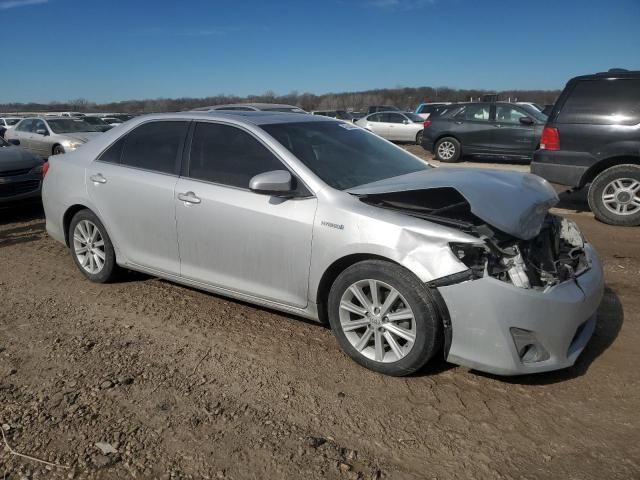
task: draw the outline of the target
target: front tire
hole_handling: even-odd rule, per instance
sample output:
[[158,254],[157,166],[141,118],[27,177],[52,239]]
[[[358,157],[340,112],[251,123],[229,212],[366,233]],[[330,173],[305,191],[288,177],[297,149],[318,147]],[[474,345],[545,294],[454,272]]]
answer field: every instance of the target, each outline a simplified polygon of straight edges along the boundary
[[53,155],[55,155],[64,154],[65,152],[64,148],[60,145],[56,145],[53,147],[52,154]]
[[371,370],[393,376],[409,375],[424,366],[440,348],[442,342],[441,323],[434,301],[425,286],[413,274],[397,264],[379,260],[369,260],[354,264],[339,275],[333,284],[329,295],[328,308],[330,325],[343,351],[358,363]]
[[630,164],[624,164],[609,168],[600,173],[592,182],[588,193],[588,200],[590,208],[598,220],[608,224],[620,226],[635,226],[640,225],[640,165]]
[[119,271],[115,259],[115,251],[104,226],[93,212],[87,209],[76,213],[72,219],[69,228],[69,239],[71,255],[77,267],[86,278],[95,283],[106,283],[114,279]]
[[435,156],[438,161],[449,163],[454,163],[459,161],[461,157],[461,146],[459,141],[452,137],[444,137],[437,141],[435,147]]

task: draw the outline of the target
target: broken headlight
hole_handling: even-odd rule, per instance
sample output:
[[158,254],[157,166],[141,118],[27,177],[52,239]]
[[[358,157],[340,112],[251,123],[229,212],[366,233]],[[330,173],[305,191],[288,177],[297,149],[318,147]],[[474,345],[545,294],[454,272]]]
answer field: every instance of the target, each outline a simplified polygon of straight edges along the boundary
[[450,246],[453,253],[460,261],[472,271],[474,278],[479,278],[483,276],[485,272],[489,254],[490,252],[484,244],[469,244],[451,243]]

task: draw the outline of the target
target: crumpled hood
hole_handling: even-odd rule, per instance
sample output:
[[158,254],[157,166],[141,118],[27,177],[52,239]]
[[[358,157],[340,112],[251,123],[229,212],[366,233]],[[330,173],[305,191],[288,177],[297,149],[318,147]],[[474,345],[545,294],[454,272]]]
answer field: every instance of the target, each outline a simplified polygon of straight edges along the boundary
[[0,172],[18,170],[35,167],[42,164],[43,160],[21,148],[14,146],[10,146],[8,147],[0,147]]
[[84,143],[85,143],[98,136],[103,132],[76,132],[78,133],[74,133],[64,134],[64,136],[69,138],[70,139],[80,141]]
[[500,170],[448,168],[438,167],[387,179],[352,188],[347,192],[358,195],[369,195],[449,187],[458,191],[468,201],[472,213],[488,224],[504,232],[524,240],[528,240],[538,235],[548,211],[552,207],[559,201],[557,194],[551,185],[545,180],[532,174]]

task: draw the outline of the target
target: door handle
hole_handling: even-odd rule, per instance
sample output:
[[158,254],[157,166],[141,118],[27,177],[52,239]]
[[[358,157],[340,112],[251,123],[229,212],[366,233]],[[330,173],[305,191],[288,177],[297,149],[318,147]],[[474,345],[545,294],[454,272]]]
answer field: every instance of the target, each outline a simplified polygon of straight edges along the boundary
[[465,122],[461,121],[455,121],[455,124],[457,125],[461,125]]
[[107,180],[101,173],[97,173],[99,174],[92,175],[89,177],[92,182],[97,183],[103,184],[107,182]]
[[500,124],[495,124],[494,126],[497,128],[502,128],[502,125]]
[[195,195],[195,193],[191,191],[187,191],[189,192],[178,194],[178,199],[186,203],[195,204],[199,204],[201,203],[201,199]]

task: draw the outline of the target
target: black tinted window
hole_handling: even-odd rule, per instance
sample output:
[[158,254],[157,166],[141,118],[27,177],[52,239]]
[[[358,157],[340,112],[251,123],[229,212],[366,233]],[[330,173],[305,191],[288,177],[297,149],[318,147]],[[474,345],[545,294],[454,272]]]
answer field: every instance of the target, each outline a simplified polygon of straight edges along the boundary
[[601,80],[588,80],[578,82],[570,93],[561,110],[557,120],[563,123],[614,124],[633,125],[640,123],[640,79],[621,79],[611,80],[603,79]]
[[167,173],[177,173],[180,155],[188,126],[188,122],[168,121],[148,123],[138,127],[127,135],[121,162],[124,165]]
[[383,114],[383,122],[392,123],[396,123],[400,124],[404,122],[406,119],[405,117],[399,114],[389,113],[385,113],[387,114]]
[[379,114],[375,114],[368,117],[367,118],[368,121],[371,122],[377,122],[381,121],[381,115]]
[[246,189],[249,185],[250,179],[257,174],[275,170],[281,170],[285,168],[281,162],[264,146],[248,133],[238,128],[226,125],[207,123],[198,123],[195,130],[190,155],[189,177],[193,178]]
[[123,149],[124,144],[127,137],[123,137],[116,142],[112,145],[105,151],[102,154],[99,158],[100,161],[111,163],[120,163],[121,154]]

